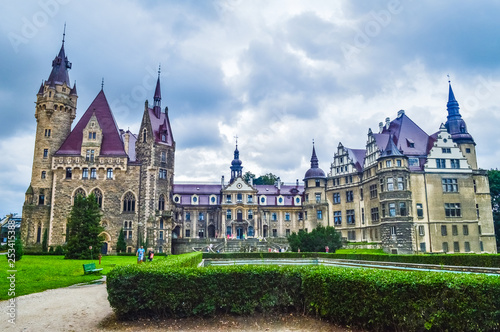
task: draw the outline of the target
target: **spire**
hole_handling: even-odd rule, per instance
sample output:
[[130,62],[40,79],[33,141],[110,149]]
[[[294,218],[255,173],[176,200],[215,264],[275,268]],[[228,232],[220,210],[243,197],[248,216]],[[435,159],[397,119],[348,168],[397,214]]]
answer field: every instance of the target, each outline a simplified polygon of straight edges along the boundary
[[104,82],[104,78],[102,78],[101,87],[101,91],[103,91]]
[[47,81],[51,85],[49,86],[53,86],[57,83],[58,84],[66,83],[70,87],[70,82],[69,78],[68,69],[71,69],[72,65],[65,54],[64,44],[65,38],[65,26],[64,28],[62,45],[58,55],[54,59],[52,62],[52,70]]
[[38,95],[42,95],[44,90],[44,86],[43,81],[42,81],[38,94]]
[[314,140],[313,141],[313,147],[312,154],[310,162],[311,162],[311,166],[310,168],[305,174],[304,180],[306,180],[312,178],[324,178],[326,177],[324,171],[320,168],[319,167],[319,161],[318,159],[315,151]]
[[467,131],[466,124],[461,115],[459,111],[459,105],[454,95],[450,80],[448,80],[449,86],[449,95],[447,105],[447,113],[448,111],[447,121],[445,125],[447,129],[453,140],[457,143],[475,143],[472,137]]
[[243,176],[242,175],[242,169],[243,169],[241,160],[239,160],[239,152],[237,144],[237,136],[235,136],[236,142],[236,147],[234,153],[234,158],[231,164],[231,178],[230,182],[232,182],[235,178]]
[[160,118],[161,110],[161,97],[160,78],[161,68],[159,64],[158,75],[158,77],[155,91],[154,98],[154,108],[153,106],[154,113],[157,118]]
[[70,92],[70,95],[77,95],[76,82],[75,80],[73,87]]

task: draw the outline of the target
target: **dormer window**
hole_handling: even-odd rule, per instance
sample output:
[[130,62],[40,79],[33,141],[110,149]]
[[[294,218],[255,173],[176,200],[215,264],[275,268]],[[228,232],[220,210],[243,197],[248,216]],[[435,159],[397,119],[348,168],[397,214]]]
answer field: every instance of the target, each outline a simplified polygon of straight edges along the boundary
[[161,137],[162,142],[166,142],[166,135],[164,134],[162,134]]
[[412,148],[416,147],[414,145],[414,141],[408,138],[406,139],[407,141],[407,146],[411,148]]

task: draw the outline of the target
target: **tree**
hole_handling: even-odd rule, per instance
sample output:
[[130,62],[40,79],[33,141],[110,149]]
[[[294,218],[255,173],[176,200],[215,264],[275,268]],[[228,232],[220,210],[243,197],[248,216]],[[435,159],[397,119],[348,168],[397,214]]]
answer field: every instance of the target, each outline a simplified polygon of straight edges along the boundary
[[249,171],[248,171],[243,174],[243,178],[245,181],[245,182],[249,183],[250,181],[251,178],[255,184],[255,181],[256,175],[254,174]]
[[123,228],[121,228],[117,242],[117,244],[116,249],[117,253],[124,252],[126,252],[126,243],[124,237],[124,233]]
[[303,252],[325,252],[325,249],[328,245],[330,253],[334,253],[337,249],[342,248],[341,237],[340,233],[336,231],[334,227],[328,226],[326,227],[319,225],[309,233],[308,233],[303,230],[299,230],[298,234],[294,232],[287,238],[292,251],[297,252],[299,248]]
[[493,216],[495,232],[496,236],[497,246],[500,246],[500,170],[488,170],[488,175],[490,188],[491,200],[493,212]]
[[43,235],[42,244],[42,252],[47,253],[48,251],[48,229],[46,228]]
[[254,184],[261,185],[274,185],[279,178],[279,177],[271,173],[269,173],[260,176],[254,180]]
[[99,206],[94,195],[92,194],[87,197],[79,195],[75,197],[75,201],[68,218],[68,233],[67,250],[65,256],[68,259],[89,259],[92,257],[97,257],[100,252],[103,240],[99,235],[104,229],[100,224],[101,214]]

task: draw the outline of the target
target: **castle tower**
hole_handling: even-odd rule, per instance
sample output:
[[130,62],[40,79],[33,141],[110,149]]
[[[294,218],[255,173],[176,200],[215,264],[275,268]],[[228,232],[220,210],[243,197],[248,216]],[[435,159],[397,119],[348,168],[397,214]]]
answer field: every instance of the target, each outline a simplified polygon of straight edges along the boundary
[[303,181],[304,181],[304,211],[307,215],[304,227],[310,230],[314,229],[320,222],[324,226],[329,226],[329,216],[328,205],[325,191],[327,179],[324,171],[319,166],[319,162],[315,150],[314,141],[313,145],[310,168],[305,174]]
[[148,101],[146,101],[142,120],[136,145],[137,160],[142,164],[141,168],[140,193],[141,200],[140,205],[140,224],[142,228],[138,230],[140,236],[137,241],[148,242],[149,247],[161,252],[170,252],[171,242],[170,244],[171,232],[173,203],[171,201],[173,184],[175,145],[168,115],[168,107],[161,111],[160,69],[159,71],[152,108],[149,107]]
[[232,162],[230,167],[231,171],[231,178],[230,183],[232,183],[236,178],[241,177],[242,177],[242,171],[243,167],[241,166],[242,162],[239,158],[239,152],[237,144],[237,140],[236,143],[236,147],[234,153],[234,158]]
[[459,147],[472,169],[477,169],[477,163],[475,147],[475,143],[471,135],[468,133],[466,124],[459,111],[459,105],[454,95],[450,81],[449,84],[449,97],[447,105],[448,116],[447,117],[447,121],[445,125],[448,132],[451,136],[453,140]]
[[71,67],[71,63],[66,56],[64,46],[64,33],[62,45],[58,54],[52,62],[52,70],[47,80],[42,83],[37,94],[35,116],[37,123],[31,182],[26,194],[23,211],[22,235],[26,245],[30,245],[42,242],[42,233],[49,223],[52,192],[52,173],[51,168],[52,158],[71,131],[71,126],[76,114],[77,95],[76,82],[71,88],[68,71]]

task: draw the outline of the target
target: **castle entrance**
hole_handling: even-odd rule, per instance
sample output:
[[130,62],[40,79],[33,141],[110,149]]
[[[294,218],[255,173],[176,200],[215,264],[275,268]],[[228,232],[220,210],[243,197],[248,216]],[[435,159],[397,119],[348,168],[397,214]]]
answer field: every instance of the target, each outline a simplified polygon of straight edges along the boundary
[[244,232],[243,227],[237,227],[236,230],[237,239],[243,239],[243,236]]
[[213,225],[209,225],[208,228],[208,237],[211,238],[215,238],[215,226]]

